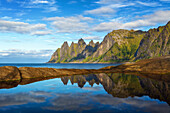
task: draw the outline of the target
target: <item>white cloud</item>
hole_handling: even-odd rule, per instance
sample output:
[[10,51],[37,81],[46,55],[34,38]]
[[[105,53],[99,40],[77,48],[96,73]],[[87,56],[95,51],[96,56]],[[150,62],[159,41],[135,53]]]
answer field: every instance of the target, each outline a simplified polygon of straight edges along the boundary
[[92,28],[92,31],[101,32],[109,32],[115,29],[119,29],[121,25],[121,23],[115,22],[105,22],[101,23],[98,25]]
[[83,37],[83,39],[88,40],[100,40],[101,38],[97,36],[90,36],[88,37]]
[[160,6],[162,4],[160,4],[156,2],[147,2],[137,1],[135,2],[141,5],[152,7]]
[[116,8],[119,8],[131,6],[136,5],[133,3],[124,4],[122,3],[116,3],[114,4],[113,4],[109,5],[111,4],[107,5],[91,10],[87,10],[83,13],[88,14],[92,14],[102,16],[108,16],[112,15],[116,12]]
[[100,0],[97,2],[95,3],[102,4],[108,4],[113,3],[111,4],[115,3],[118,3],[128,1],[126,0]]
[[34,8],[44,9],[43,13],[44,12],[53,12],[58,10],[58,6],[56,4],[56,0],[30,0],[29,2],[23,1],[17,1],[18,4],[20,4],[20,6],[26,8],[31,8],[29,9]]
[[1,50],[0,53],[0,57],[5,57],[9,58],[12,57],[10,58],[17,57],[24,57],[22,58],[26,57],[30,58],[28,57],[33,58],[31,57],[36,58],[50,57],[52,55],[53,51],[54,50],[38,50],[40,51],[32,50],[21,50],[15,49],[12,49],[8,50]]
[[12,19],[12,17],[6,16],[0,18],[4,20],[8,20]]
[[12,2],[14,0],[7,0],[7,2]]
[[49,2],[45,0],[35,0],[31,2],[33,3],[31,4],[48,4]]
[[68,4],[73,4],[77,3],[77,1],[69,1]]
[[154,26],[158,24],[168,23],[166,22],[170,21],[170,11],[166,10],[168,11],[158,11],[153,14],[149,15],[147,15],[140,17],[140,19],[133,21],[125,23],[111,22],[104,22],[99,24],[92,29],[94,31],[98,32],[102,32],[106,31],[109,32],[116,29],[137,29],[143,27]]
[[58,7],[47,7],[46,9],[45,7],[45,12],[51,12],[58,11]]
[[3,56],[8,56],[10,54],[8,53],[1,53],[0,55]]
[[14,10],[10,8],[0,7],[0,10],[3,11],[9,11]]
[[91,22],[93,19],[89,17],[84,17],[81,15],[77,16],[65,17],[56,17],[44,18],[44,20],[48,21],[52,21],[51,24],[57,31],[55,32],[66,33],[71,33],[76,32],[87,33],[89,27],[87,22]]
[[101,7],[96,9],[90,10],[85,11],[85,14],[92,14],[99,15],[97,14],[102,15],[113,13],[116,11],[114,10],[110,7]]
[[0,32],[11,32],[23,34],[35,34],[35,32],[43,32],[44,30],[44,33],[47,29],[45,24],[31,24],[22,22],[8,21],[4,20],[0,20]]
[[34,33],[34,30],[31,34],[31,35],[35,35],[40,36],[52,34],[52,32],[50,31],[35,31]]

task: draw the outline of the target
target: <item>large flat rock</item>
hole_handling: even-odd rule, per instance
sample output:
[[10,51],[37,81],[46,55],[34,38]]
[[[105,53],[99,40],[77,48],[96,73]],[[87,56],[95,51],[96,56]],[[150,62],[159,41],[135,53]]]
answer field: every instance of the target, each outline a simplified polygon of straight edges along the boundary
[[18,68],[17,67],[9,66],[3,66],[5,67],[0,67],[0,81],[16,80],[21,80],[20,72]]
[[21,73],[22,78],[26,78],[24,79],[30,78],[45,77],[56,77],[66,75],[74,75],[83,74],[87,74],[92,73],[98,71],[96,70],[80,69],[63,69],[47,68],[41,68],[25,67],[20,67],[19,69]]

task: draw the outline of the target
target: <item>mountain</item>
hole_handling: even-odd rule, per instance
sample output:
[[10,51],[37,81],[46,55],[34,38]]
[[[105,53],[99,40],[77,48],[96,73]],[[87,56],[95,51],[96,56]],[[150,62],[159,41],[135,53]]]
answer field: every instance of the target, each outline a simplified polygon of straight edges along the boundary
[[170,22],[168,22],[165,26],[161,26],[156,29],[156,28],[145,31],[137,30],[139,31],[131,30],[123,30],[125,29],[114,30],[106,35],[101,43],[97,42],[98,43],[94,43],[92,39],[89,43],[90,44],[86,44],[83,39],[80,39],[77,43],[71,42],[73,43],[69,46],[67,42],[64,42],[64,44],[54,52],[49,62],[50,63],[67,63],[71,62],[88,63],[97,63],[110,62],[108,63],[116,62],[133,61],[141,59],[153,58],[154,57],[168,55],[170,54]]

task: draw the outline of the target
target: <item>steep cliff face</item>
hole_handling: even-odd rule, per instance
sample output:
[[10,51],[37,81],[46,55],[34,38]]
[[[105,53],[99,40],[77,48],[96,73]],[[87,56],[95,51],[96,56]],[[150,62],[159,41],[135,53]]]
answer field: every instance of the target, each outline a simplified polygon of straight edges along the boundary
[[134,58],[134,53],[135,53],[142,38],[145,33],[145,32],[140,31],[136,31],[130,30],[132,31],[126,30],[115,30],[113,31],[107,35],[103,41],[100,45],[96,52],[93,55],[93,61],[98,62],[113,62],[126,61],[130,60]]
[[70,48],[70,56],[75,57],[77,56],[77,52],[78,44],[73,42],[72,41]]
[[91,41],[89,43],[82,52],[82,54],[84,57],[86,59],[91,56],[92,56],[95,51],[96,53],[96,49],[97,50],[99,46],[99,42],[94,43],[91,39]]
[[114,41],[111,36],[107,35],[106,35],[104,39],[99,46],[97,50],[93,55],[93,58],[96,58],[104,54],[105,53],[113,46],[114,42]]
[[79,39],[78,43],[72,43],[70,47],[68,45],[65,41],[61,48],[57,49],[55,53],[52,56],[49,62],[53,63],[72,62],[78,62],[82,63],[89,62],[96,62],[94,63],[103,62],[117,62],[132,61],[140,59],[152,58],[154,57],[168,55],[170,54],[170,22],[168,22],[167,25],[159,27],[156,29],[150,29],[149,31],[145,32],[141,31],[127,30],[119,29],[121,30],[114,30],[106,35],[103,41],[100,44],[99,42],[95,43],[91,40],[87,46],[83,39]]
[[141,59],[152,58],[157,56],[161,56],[168,55],[170,54],[170,22],[169,22],[164,26],[159,27],[156,29],[151,29],[145,34],[135,55],[136,59]]
[[85,48],[86,46],[86,44],[83,39],[81,39],[77,42],[79,43],[76,43],[72,42],[70,46],[70,48],[67,42],[64,42],[62,46],[60,47],[62,48],[58,48],[53,54],[49,62],[50,63],[58,63],[69,62],[73,61],[76,57],[80,55]]

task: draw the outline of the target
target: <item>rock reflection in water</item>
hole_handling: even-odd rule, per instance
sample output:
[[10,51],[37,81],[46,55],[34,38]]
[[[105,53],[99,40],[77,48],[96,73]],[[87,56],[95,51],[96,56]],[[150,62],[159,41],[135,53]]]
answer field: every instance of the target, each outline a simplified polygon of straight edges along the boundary
[[124,98],[138,96],[140,97],[145,95],[155,99],[159,99],[160,101],[164,101],[168,103],[170,106],[170,83],[162,82],[164,81],[159,81],[151,79],[141,77],[133,75],[124,74],[120,73],[115,73],[109,74],[102,73],[98,74],[82,75],[71,76],[65,77],[61,77],[61,79],[64,85],[67,85],[68,81],[70,80],[72,84],[77,83],[80,88],[82,88],[86,83],[87,81],[92,87],[94,83],[99,84],[100,82],[103,86],[106,92],[110,94],[114,97]]

